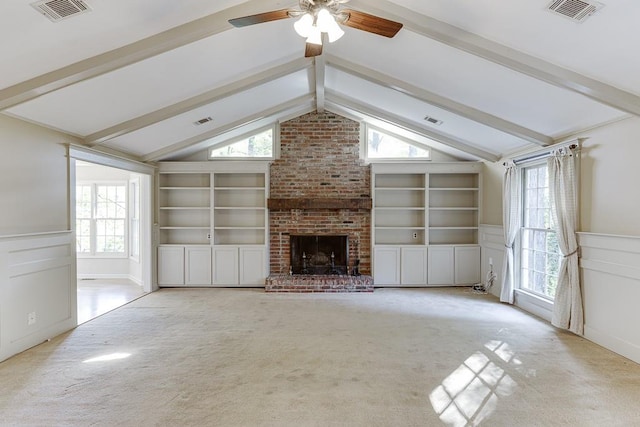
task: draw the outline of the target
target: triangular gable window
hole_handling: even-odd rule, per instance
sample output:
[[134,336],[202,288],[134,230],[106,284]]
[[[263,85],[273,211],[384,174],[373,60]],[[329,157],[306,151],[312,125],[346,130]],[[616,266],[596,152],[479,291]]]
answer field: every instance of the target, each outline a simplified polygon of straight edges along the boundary
[[274,132],[272,127],[261,132],[242,139],[230,142],[223,146],[216,146],[211,148],[209,154],[209,159],[220,159],[239,158],[248,159],[252,158],[265,159],[269,159],[274,157]]
[[430,160],[430,151],[428,147],[424,147],[418,143],[410,141],[382,132],[377,129],[371,127],[367,127],[367,158],[372,159],[387,159],[392,160],[405,159]]

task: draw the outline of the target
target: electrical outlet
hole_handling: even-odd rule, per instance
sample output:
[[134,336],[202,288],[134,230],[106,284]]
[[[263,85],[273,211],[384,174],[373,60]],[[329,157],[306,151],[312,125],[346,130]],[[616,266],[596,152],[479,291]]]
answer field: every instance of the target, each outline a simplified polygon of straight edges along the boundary
[[418,233],[416,232],[414,232],[412,236],[413,239],[417,239],[418,237]]
[[36,323],[37,319],[36,314],[36,312],[32,312],[28,313],[28,325],[32,325]]
[[210,240],[211,239],[211,235],[209,232],[207,235],[207,239]]

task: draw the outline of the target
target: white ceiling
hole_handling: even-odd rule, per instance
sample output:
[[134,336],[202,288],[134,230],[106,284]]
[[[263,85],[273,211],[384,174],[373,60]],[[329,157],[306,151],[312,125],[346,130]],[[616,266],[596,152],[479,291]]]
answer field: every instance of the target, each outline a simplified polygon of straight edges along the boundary
[[[577,23],[546,10],[549,0],[474,0],[352,0],[344,6],[400,22],[405,27],[392,39],[345,27],[345,37],[324,47],[323,56],[304,59],[304,41],[293,31],[293,18],[235,29],[227,21],[232,18],[297,6],[297,1],[271,0],[184,0],[180,2],[165,0],[85,0],[92,11],[53,23],[22,0],[3,0],[0,28],[2,68],[0,75],[0,110],[7,114],[75,135],[91,146],[110,148],[144,162],[180,158],[224,139],[314,110],[328,110],[414,136],[417,141],[435,140],[434,147],[462,159],[494,159],[532,146],[553,144],[584,130],[640,113],[640,56],[634,54],[640,35],[640,4],[635,0],[604,0],[605,6],[584,22]],[[444,121],[438,127],[423,120],[426,114]],[[209,115],[215,120],[198,127],[193,122]]]

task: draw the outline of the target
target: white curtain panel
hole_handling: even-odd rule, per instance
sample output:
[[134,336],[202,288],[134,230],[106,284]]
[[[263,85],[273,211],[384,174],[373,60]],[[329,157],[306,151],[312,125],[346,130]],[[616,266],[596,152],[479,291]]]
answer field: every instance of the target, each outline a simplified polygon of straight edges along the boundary
[[503,181],[503,221],[505,250],[501,281],[502,285],[500,299],[500,301],[513,304],[514,300],[515,276],[515,267],[514,244],[519,230],[520,214],[520,198],[521,188],[519,184],[519,172],[514,163],[509,163],[506,168]]
[[547,160],[549,176],[551,210],[555,223],[559,246],[562,256],[560,265],[555,299],[552,316],[552,324],[560,328],[567,329],[576,334],[582,335],[584,330],[584,320],[581,285],[580,284],[578,258],[578,247],[576,235],[577,219],[576,174],[576,167],[575,156],[570,152],[563,150],[552,154]]

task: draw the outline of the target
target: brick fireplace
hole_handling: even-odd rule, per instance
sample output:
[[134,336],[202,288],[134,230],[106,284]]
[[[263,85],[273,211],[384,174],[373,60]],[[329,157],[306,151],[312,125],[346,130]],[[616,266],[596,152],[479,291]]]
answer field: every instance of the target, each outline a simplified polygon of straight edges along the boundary
[[270,230],[270,271],[272,275],[290,274],[290,235],[348,235],[348,258],[352,267],[354,260],[360,260],[359,269],[362,274],[369,275],[371,270],[370,237],[371,205],[370,168],[361,161],[359,154],[360,123],[331,113],[310,113],[281,124],[280,131],[281,146],[280,158],[273,163],[270,170],[269,224]]

